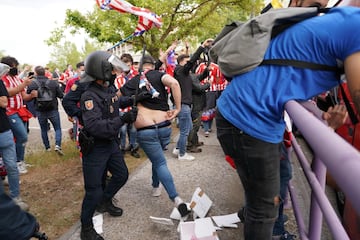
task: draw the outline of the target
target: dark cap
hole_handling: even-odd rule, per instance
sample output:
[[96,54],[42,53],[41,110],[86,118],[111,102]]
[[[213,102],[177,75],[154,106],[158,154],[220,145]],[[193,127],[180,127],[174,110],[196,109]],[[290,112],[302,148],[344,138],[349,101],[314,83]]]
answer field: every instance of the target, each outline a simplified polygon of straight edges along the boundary
[[148,55],[145,55],[142,59],[142,63],[145,64],[145,63],[149,64],[153,64],[153,65],[155,64],[155,60],[152,56]]

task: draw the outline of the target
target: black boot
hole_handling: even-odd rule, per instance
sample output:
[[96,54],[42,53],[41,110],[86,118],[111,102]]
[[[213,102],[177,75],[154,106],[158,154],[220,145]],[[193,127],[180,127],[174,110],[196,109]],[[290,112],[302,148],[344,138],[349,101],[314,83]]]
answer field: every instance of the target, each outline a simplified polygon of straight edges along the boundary
[[81,240],[104,240],[104,238],[96,232],[92,225],[88,226],[82,226],[81,228],[81,232],[80,236]]
[[99,205],[97,208],[97,211],[101,213],[106,212],[107,212],[112,216],[121,216],[123,212],[123,210],[121,208],[117,207],[113,204],[112,199],[108,199],[110,200],[103,200]]
[[140,154],[138,153],[136,149],[131,149],[131,155],[136,158],[140,158]]
[[180,203],[177,208],[182,218],[183,217],[184,217],[188,215],[191,211],[189,211],[186,204],[184,203]]

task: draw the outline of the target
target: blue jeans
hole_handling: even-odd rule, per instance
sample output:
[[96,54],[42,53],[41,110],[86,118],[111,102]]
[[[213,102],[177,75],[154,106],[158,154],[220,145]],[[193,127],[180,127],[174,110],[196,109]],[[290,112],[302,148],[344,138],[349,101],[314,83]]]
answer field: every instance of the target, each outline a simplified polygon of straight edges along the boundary
[[209,120],[207,121],[203,121],[204,132],[209,132],[210,129],[211,131],[212,125],[213,120]]
[[280,196],[282,201],[280,203],[279,208],[279,212],[278,217],[275,223],[273,231],[273,235],[279,235],[283,234],[285,230],[284,223],[283,212],[284,204],[283,200],[286,198],[288,185],[292,177],[292,169],[290,160],[288,154],[288,152],[284,143],[282,143],[281,146],[281,150],[280,171]]
[[50,121],[55,131],[55,144],[61,147],[62,135],[60,119],[59,112],[58,110],[53,110],[51,111],[41,112],[37,112],[37,115],[39,123],[41,130],[41,135],[43,143],[46,149],[50,148],[50,145],[48,135],[48,120]]
[[24,161],[25,149],[26,143],[28,139],[26,126],[22,120],[17,113],[16,114],[10,115],[9,118],[11,129],[16,140],[15,143],[16,149],[17,161]]
[[[110,140],[112,141],[100,142],[95,141],[95,145],[88,155],[83,155],[82,160],[83,171],[85,190],[85,194],[82,205],[81,218],[81,223],[84,225],[92,225],[92,218],[97,205],[104,199],[108,200],[114,197],[114,196],[127,181],[128,177],[128,169],[125,163],[123,155],[119,148],[119,143],[114,140]],[[111,181],[103,189],[103,181],[104,173],[107,169],[111,174]]]
[[168,168],[165,156],[163,151],[170,142],[171,132],[171,127],[164,127],[162,128],[148,129],[137,131],[137,138],[138,142],[151,162],[152,164],[152,187],[158,187],[161,182],[168,194],[170,199],[173,200],[178,196],[172,176]]
[[236,166],[237,172],[240,178],[245,192],[244,225],[244,232],[245,240],[255,239],[268,240],[272,239],[272,235],[274,223],[278,215],[280,184],[279,164],[280,160],[280,144],[268,143],[252,137],[234,126],[230,123],[218,112],[216,117],[217,133],[217,137],[225,154],[233,158]]
[[6,168],[8,178],[9,186],[10,198],[14,198],[19,196],[19,174],[17,166],[16,151],[15,144],[13,140],[13,134],[11,130],[2,133],[0,133],[0,152],[2,156],[3,161]]
[[179,150],[179,155],[182,156],[186,153],[186,145],[188,136],[193,126],[192,123],[191,112],[191,108],[189,105],[183,104],[181,106],[181,110],[178,115],[179,125],[180,135],[176,146]]
[[[137,144],[136,139],[137,131],[133,124],[124,124],[120,129],[120,147],[121,149],[125,149],[126,145],[126,136],[128,135],[129,140],[129,144],[131,148],[131,149],[136,147]],[[124,113],[120,113],[121,117]]]

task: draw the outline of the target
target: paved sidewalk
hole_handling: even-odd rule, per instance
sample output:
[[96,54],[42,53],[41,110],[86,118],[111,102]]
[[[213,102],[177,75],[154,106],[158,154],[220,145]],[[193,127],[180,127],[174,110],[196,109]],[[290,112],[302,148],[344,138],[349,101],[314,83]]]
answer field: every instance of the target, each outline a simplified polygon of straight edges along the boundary
[[[189,202],[195,189],[199,187],[206,193],[213,202],[213,204],[207,216],[215,216],[229,214],[237,212],[244,203],[243,193],[239,178],[235,170],[230,167],[228,163],[224,160],[224,155],[220,146],[216,138],[216,132],[212,132],[208,138],[204,137],[202,130],[199,131],[200,140],[205,142],[201,153],[192,154],[197,158],[191,162],[182,162],[173,157],[171,153],[176,141],[176,136],[166,152],[168,166],[173,176],[177,190],[183,200]],[[174,226],[170,226],[153,223],[149,218],[150,216],[168,218],[174,206],[164,189],[160,197],[151,197],[151,163],[148,161],[131,174],[127,183],[118,193],[115,197],[119,200],[117,204],[124,210],[123,216],[116,218],[104,213],[103,235],[106,240],[173,240],[180,239],[177,229],[178,221],[174,220]],[[242,240],[242,230],[243,226],[239,223],[237,229],[227,228],[217,232],[220,240]],[[80,232],[80,223],[78,222],[63,236],[58,240],[78,240]]]

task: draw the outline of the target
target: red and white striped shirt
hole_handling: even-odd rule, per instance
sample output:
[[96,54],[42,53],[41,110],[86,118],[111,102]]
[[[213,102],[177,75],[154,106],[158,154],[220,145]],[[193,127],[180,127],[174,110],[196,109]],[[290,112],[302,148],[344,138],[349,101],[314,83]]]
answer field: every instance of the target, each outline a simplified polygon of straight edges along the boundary
[[[121,74],[115,79],[114,85],[115,85],[117,89],[119,89],[129,80],[138,74],[137,71],[136,71],[132,68],[128,74],[127,75]],[[123,109],[120,108],[120,112],[128,112],[131,108],[132,107],[128,107]]]
[[[211,69],[209,72],[209,76],[206,78],[204,80],[210,83],[210,87],[208,91],[221,91],[225,89],[227,84],[227,82],[225,78],[222,73],[221,73],[218,65],[214,63],[210,63],[209,69]],[[207,64],[206,63],[202,63],[197,67],[196,72],[196,74],[200,74],[204,71],[207,66]]]
[[[15,114],[19,108],[20,109],[23,105],[23,99],[21,93],[22,92],[20,92],[15,95],[10,97],[9,95],[8,100],[8,105],[6,109],[8,111],[6,112],[8,116]],[[20,85],[23,81],[17,76],[12,76],[8,74],[4,76],[3,77],[2,79],[7,89],[12,88],[14,88]],[[25,90],[26,89],[22,90],[25,91]]]

